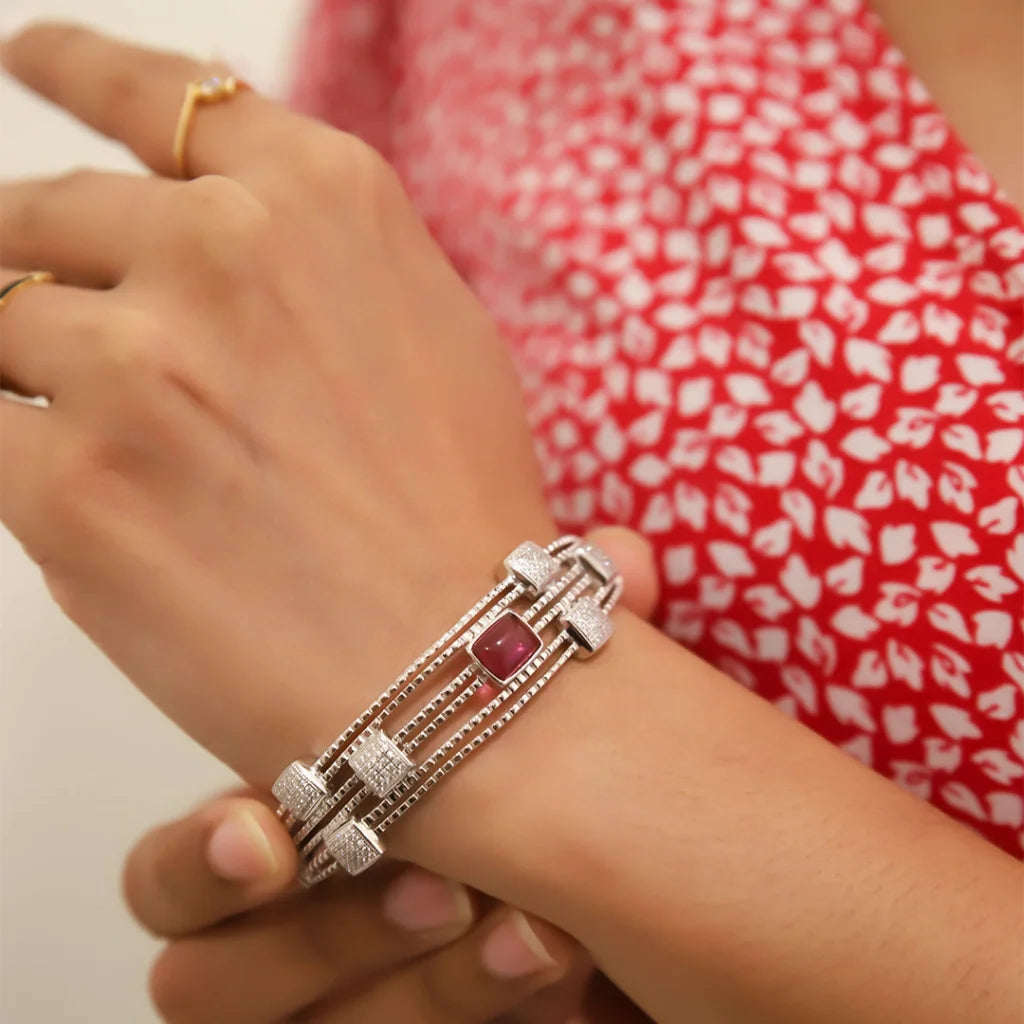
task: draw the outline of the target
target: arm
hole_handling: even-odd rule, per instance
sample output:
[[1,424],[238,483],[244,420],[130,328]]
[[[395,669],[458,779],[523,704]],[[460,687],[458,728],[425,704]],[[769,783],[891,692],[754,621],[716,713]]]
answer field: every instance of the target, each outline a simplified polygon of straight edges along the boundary
[[[486,589],[492,564],[523,538],[553,536],[513,368],[490,320],[440,256],[388,170],[365,146],[248,93],[197,118],[188,154],[197,182],[173,182],[168,138],[185,82],[207,72],[201,65],[50,25],[5,43],[3,60],[29,85],[130,147],[158,173],[154,178],[88,175],[2,187],[4,258],[10,267],[52,268],[59,281],[22,292],[4,311],[3,380],[52,402],[45,410],[0,401],[4,521],[41,565],[57,602],[165,712],[250,781],[267,785],[285,763],[327,741]],[[1019,867],[736,687],[629,614],[620,611],[617,642],[590,665],[569,665],[549,694],[396,829],[392,850],[559,923],[593,949],[603,970],[660,1020],[679,1019],[682,1002],[755,1020],[1004,1020],[1016,1004],[1011,957],[1018,952]]]
[[[537,913],[578,937],[610,977],[658,1021],[694,1020],[963,1022],[1013,1021],[1021,1003],[1021,868],[1012,858],[871,771],[699,660],[626,609],[616,611],[617,636],[590,664],[570,663],[543,697],[391,831],[389,850]],[[344,724],[364,706],[346,700],[333,719]],[[322,716],[309,725],[312,750],[323,742]]]

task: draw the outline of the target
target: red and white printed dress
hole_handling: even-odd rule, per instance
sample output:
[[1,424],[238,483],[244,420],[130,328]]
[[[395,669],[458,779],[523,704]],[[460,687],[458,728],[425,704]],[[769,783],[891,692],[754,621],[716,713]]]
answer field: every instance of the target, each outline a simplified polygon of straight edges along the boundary
[[1024,225],[1020,215],[954,133],[861,0],[321,0],[306,35],[295,105],[373,142],[395,164],[439,241],[503,327],[521,374],[553,515],[562,529],[579,531],[612,521],[634,527],[655,543],[663,590],[656,621],[663,630],[854,756],[1021,856],[1024,766],[1022,595]]

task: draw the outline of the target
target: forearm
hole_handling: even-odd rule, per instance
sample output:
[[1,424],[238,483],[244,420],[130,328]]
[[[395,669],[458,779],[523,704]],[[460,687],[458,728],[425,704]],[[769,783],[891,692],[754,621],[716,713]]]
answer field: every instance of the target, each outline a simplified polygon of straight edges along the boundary
[[505,733],[487,745],[394,830],[389,849],[538,913],[567,929],[591,949],[604,970],[658,1020],[852,1021],[1011,1021],[1020,1009],[1021,870],[1014,860],[815,736],[623,610],[614,642],[590,664],[572,663]]

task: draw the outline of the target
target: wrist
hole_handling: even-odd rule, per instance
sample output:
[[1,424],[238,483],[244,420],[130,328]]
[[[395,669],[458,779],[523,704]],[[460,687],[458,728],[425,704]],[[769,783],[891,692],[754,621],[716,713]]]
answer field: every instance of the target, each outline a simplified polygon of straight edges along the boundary
[[[525,876],[547,880],[551,862],[547,842],[557,851],[566,808],[562,805],[562,790],[546,780],[550,772],[555,779],[563,772],[554,768],[564,757],[568,766],[574,757],[573,707],[585,697],[582,691],[569,701],[558,700],[559,691],[589,689],[587,678],[606,661],[617,637],[594,658],[585,663],[571,657],[521,712],[504,723],[500,735],[495,735],[464,759],[473,762],[467,767],[459,761],[439,785],[429,790],[414,811],[388,828],[384,844],[390,856],[413,861],[492,891],[503,879],[521,882]],[[424,650],[478,599],[482,591],[479,579],[461,582],[450,580],[444,590],[445,607],[433,602],[421,613],[432,621],[411,628],[422,635],[405,641],[415,650]],[[378,688],[350,704],[346,692],[330,701],[331,712],[317,716],[321,731],[311,746],[317,752],[329,746],[341,728],[361,715],[381,692]],[[615,536],[611,549],[625,547],[624,559],[615,559],[644,569],[629,574],[640,583],[650,560],[645,544],[639,558],[634,536],[620,530],[607,531]],[[554,725],[546,730],[527,729],[522,724],[538,717],[546,705]],[[391,680],[412,660],[407,649],[403,661],[372,674]],[[449,680],[443,668],[439,686],[428,683],[422,690],[424,699]],[[419,693],[410,699],[414,707],[421,703]],[[622,609],[615,610],[614,621],[619,625]],[[408,717],[399,711],[396,722]]]
[[600,776],[607,769],[608,723],[619,719],[631,698],[625,686],[651,656],[650,642],[660,635],[627,608],[619,606],[611,614],[617,633],[599,655],[586,662],[571,659],[527,708],[477,751],[388,833],[388,852],[459,880],[562,925],[588,884],[579,869],[594,856],[593,843],[611,845],[616,839],[601,817],[611,809],[596,806],[597,793],[615,790],[600,784]]

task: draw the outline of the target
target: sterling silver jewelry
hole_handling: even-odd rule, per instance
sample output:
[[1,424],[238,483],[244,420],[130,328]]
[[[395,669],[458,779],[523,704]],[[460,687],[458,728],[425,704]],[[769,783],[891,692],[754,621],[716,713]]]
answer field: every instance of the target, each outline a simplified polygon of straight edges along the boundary
[[[499,571],[499,582],[393,682],[315,761],[295,761],[285,768],[272,788],[280,803],[278,813],[290,830],[304,861],[299,880],[310,887],[343,868],[355,876],[384,855],[383,833],[470,754],[507,724],[572,657],[588,658],[603,647],[614,631],[609,614],[621,595],[623,582],[610,558],[595,545],[568,534],[543,547],[527,540],[508,555]],[[384,730],[410,700],[426,696],[427,684],[445,683],[397,728]],[[454,718],[473,697],[488,701],[460,724]],[[419,748],[445,727],[449,732],[425,754]]]

